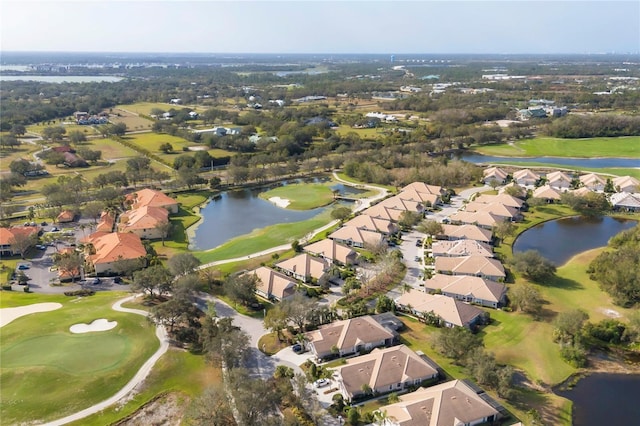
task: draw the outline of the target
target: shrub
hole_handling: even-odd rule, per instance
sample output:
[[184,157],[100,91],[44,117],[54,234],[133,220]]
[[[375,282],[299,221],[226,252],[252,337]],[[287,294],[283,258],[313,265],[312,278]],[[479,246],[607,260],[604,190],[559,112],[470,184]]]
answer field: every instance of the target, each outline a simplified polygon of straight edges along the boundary
[[83,289],[79,290],[63,292],[67,296],[91,296],[95,294],[95,291],[90,289]]

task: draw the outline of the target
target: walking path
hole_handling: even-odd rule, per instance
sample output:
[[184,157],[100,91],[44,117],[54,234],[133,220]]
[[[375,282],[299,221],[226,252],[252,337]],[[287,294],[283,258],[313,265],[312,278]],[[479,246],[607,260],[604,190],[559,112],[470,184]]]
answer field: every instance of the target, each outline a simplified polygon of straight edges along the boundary
[[[103,401],[85,409],[63,418],[45,424],[45,426],[53,426],[62,425],[79,420],[103,410],[114,404],[123,398],[145,380],[152,368],[161,356],[168,350],[169,344],[168,336],[164,327],[160,325],[156,327],[156,336],[160,342],[160,346],[156,352],[148,359],[129,382],[113,396]],[[120,300],[114,303],[112,307],[116,311],[130,313],[145,316],[149,316],[148,312],[137,309],[124,308],[120,305],[137,297],[137,294]]]
[[[353,212],[357,213],[369,207],[375,202],[388,196],[388,190],[377,186],[357,184],[339,178],[336,172],[333,172],[333,178],[344,184],[355,187],[378,191],[378,194],[371,197],[360,200]],[[240,257],[210,262],[199,266],[198,270],[206,269],[214,266],[241,261],[247,260],[253,257],[259,257],[265,255],[271,254],[275,252],[287,250],[291,248],[291,244],[288,243]],[[300,240],[300,244],[305,244],[320,233],[336,225],[340,221],[334,220],[329,223],[317,229],[306,235]]]

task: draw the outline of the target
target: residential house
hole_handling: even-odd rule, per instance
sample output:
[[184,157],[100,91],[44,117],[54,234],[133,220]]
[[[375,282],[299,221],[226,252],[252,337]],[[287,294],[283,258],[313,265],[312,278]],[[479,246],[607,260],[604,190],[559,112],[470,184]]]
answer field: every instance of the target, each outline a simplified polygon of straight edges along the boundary
[[585,186],[583,186],[571,191],[572,194],[582,197],[590,193],[595,192]]
[[131,233],[126,233],[114,232],[110,233],[96,232],[85,239],[89,253],[86,257],[86,261],[92,265],[96,274],[107,274],[117,272],[116,264],[120,261],[129,260],[136,260],[140,259],[142,265],[146,264],[145,257],[147,253],[138,235]]
[[66,223],[73,222],[76,216],[75,212],[74,212],[70,210],[64,210],[60,212],[56,218],[56,222],[61,223]]
[[614,210],[631,211],[635,212],[640,211],[640,194],[635,194],[624,192],[616,193],[611,195],[610,200]]
[[636,193],[640,192],[640,181],[634,177],[628,176],[623,176],[621,177],[617,177],[612,180],[612,182],[616,191],[619,192]]
[[399,227],[393,222],[389,220],[380,218],[374,218],[365,214],[361,214],[346,222],[343,226],[354,226],[358,228],[381,233],[386,236],[395,234],[399,231]]
[[130,232],[135,234],[144,239],[158,239],[166,237],[165,230],[162,229],[163,225],[169,224],[169,211],[163,207],[155,207],[147,205],[123,213],[120,217],[120,222],[118,225],[118,231],[123,233]]
[[489,244],[469,239],[460,239],[462,240],[440,241],[435,241],[432,243],[431,252],[433,257],[443,256],[450,257],[477,255],[487,257],[493,257],[494,255],[492,248]]
[[565,173],[561,171],[554,171],[546,175],[546,184],[552,188],[562,191],[568,190],[571,186],[572,181],[572,177]]
[[540,181],[540,175],[534,172],[529,169],[523,169],[517,171],[513,173],[513,181],[517,184],[521,186],[530,187],[535,186],[536,182]]
[[394,392],[402,392],[413,386],[418,386],[424,381],[433,379],[438,377],[438,370],[405,345],[401,345],[383,349],[377,348],[368,354],[348,359],[345,365],[335,368],[335,376],[339,388],[345,400],[352,400],[360,396],[366,395],[363,389],[369,388],[372,393],[379,394]]
[[474,225],[489,230],[505,220],[505,218],[489,212],[476,212],[458,211],[450,216],[449,219],[453,224]]
[[474,201],[467,204],[464,211],[468,212],[487,213],[502,218],[502,221],[507,220],[515,221],[520,219],[521,215],[518,208],[508,206],[499,202],[494,202],[486,204]]
[[449,296],[432,294],[415,289],[411,289],[403,294],[395,300],[396,305],[399,309],[410,312],[416,316],[420,316],[426,313],[431,313],[437,316],[441,320],[443,325],[450,328],[455,326],[462,327],[471,328],[482,322],[484,315],[484,311],[477,307],[461,301]]
[[79,167],[87,167],[88,163],[82,158],[73,153],[69,152],[65,152],[63,153],[64,161],[64,165],[65,165],[72,168]]
[[302,253],[290,259],[284,260],[274,265],[286,274],[306,283],[310,282],[313,280],[319,280],[329,268],[329,262],[322,258],[314,257],[307,253]]
[[179,206],[177,201],[161,192],[156,190],[146,188],[127,195],[125,199],[125,204],[129,205],[133,209],[135,209],[143,206],[160,207],[167,209],[170,213],[174,214],[178,213]]
[[411,188],[400,191],[397,195],[400,199],[405,200],[416,202],[422,204],[423,207],[429,207],[434,206],[440,203],[440,194],[435,194],[431,193],[421,192]]
[[452,275],[467,275],[480,277],[496,281],[502,280],[506,277],[504,267],[498,259],[475,255],[460,257],[439,257],[435,258],[435,271],[441,273]]
[[384,236],[377,232],[358,228],[354,226],[343,226],[328,236],[328,238],[332,239],[337,242],[345,244],[351,247],[364,248],[367,246],[377,246],[384,243]]
[[39,230],[37,226],[22,226],[20,227],[12,227],[8,228],[0,227],[0,256],[6,256],[21,255],[22,253],[27,251],[29,247],[34,246],[37,242],[37,237]]
[[438,291],[442,294],[469,303],[478,304],[486,307],[497,308],[505,303],[507,288],[504,284],[494,281],[478,277],[462,275],[458,276],[441,274],[436,274],[424,282],[425,291]]
[[308,348],[318,359],[322,359],[336,356],[340,357],[357,353],[361,351],[369,351],[375,347],[390,346],[396,344],[397,340],[397,335],[376,321],[370,316],[362,316],[323,325],[317,330],[305,333],[308,343]]
[[541,198],[549,202],[559,201],[561,198],[561,193],[557,189],[553,188],[548,185],[544,185],[535,189],[532,194],[532,198]]
[[421,213],[424,209],[423,204],[419,201],[404,199],[399,195],[394,196],[384,200],[377,204],[388,208],[401,211],[408,211],[416,213]]
[[115,220],[113,214],[107,211],[103,211],[98,222],[96,226],[96,232],[104,232],[108,233],[112,232],[115,224]]
[[443,234],[436,237],[451,240],[470,239],[491,244],[492,238],[492,230],[481,228],[475,225],[463,225],[459,226],[446,224],[442,224]]
[[380,204],[377,204],[364,210],[361,214],[369,216],[375,218],[379,218],[395,222],[399,221],[404,210],[393,209]]
[[433,194],[438,195],[442,195],[444,191],[442,187],[434,185],[429,185],[423,182],[416,181],[403,187],[401,191],[409,190],[413,190],[420,193]]
[[258,278],[256,290],[257,294],[269,300],[275,300],[279,301],[287,299],[293,296],[296,290],[296,282],[289,277],[281,273],[267,267],[262,266],[248,273],[253,274]]
[[[515,182],[510,182],[510,183],[498,189],[498,193],[499,195],[506,194],[509,189],[510,191],[510,188],[516,188],[515,190],[515,194],[517,197],[524,198],[526,197],[526,189],[520,185]],[[514,192],[508,191],[512,194]]]
[[590,174],[583,175],[579,177],[580,182],[582,186],[594,191],[600,192],[604,191],[606,185],[606,181],[602,178],[594,173],[588,173]]
[[319,256],[339,265],[352,265],[356,263],[357,256],[357,252],[353,250],[349,247],[338,243],[331,239],[327,238],[311,244],[302,248],[306,251],[314,255]]
[[483,182],[487,185],[492,185],[492,183],[496,182],[501,185],[505,183],[509,174],[500,168],[496,167],[491,167],[483,170]]
[[505,193],[502,193],[498,195],[492,195],[482,194],[477,197],[473,200],[475,203],[488,204],[497,203],[520,210],[524,207],[525,201],[521,199]]
[[381,407],[380,411],[387,414],[383,426],[471,426],[482,424],[491,424],[500,417],[500,413],[467,384],[459,379],[426,388],[421,388],[414,392],[400,396],[399,402]]

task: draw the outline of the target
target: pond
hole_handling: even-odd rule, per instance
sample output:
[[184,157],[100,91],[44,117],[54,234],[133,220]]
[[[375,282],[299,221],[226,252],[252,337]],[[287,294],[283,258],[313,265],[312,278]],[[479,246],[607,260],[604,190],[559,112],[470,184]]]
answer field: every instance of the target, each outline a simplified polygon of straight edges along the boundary
[[24,75],[9,76],[7,75],[0,75],[0,81],[32,81],[48,83],[78,83],[101,82],[118,82],[124,79],[122,77],[112,76],[46,76]]
[[573,401],[573,425],[580,426],[623,425],[637,424],[640,417],[640,405],[637,400],[640,393],[640,375],[607,374],[597,373],[586,377],[580,380],[572,390],[559,392],[558,394]]
[[504,164],[525,162],[530,163],[538,163],[564,165],[577,168],[635,168],[640,167],[640,159],[636,158],[577,158],[555,157],[507,157],[487,156],[478,154],[464,153],[459,159],[478,164],[485,164],[500,163]]
[[562,265],[572,257],[584,251],[600,247],[606,246],[610,238],[622,231],[634,227],[637,223],[636,221],[607,217],[597,218],[573,217],[544,222],[529,229],[517,238],[513,246],[513,252],[522,252],[528,250],[537,250],[543,256],[551,261],[557,266]]
[[[223,192],[220,197],[210,201],[200,209],[202,219],[190,233],[190,250],[207,250],[218,246],[233,238],[247,234],[254,230],[281,223],[290,223],[302,221],[312,218],[334,206],[326,206],[310,210],[300,211],[292,210],[279,207],[267,200],[259,198],[259,194],[270,189],[272,187],[264,187]],[[337,183],[329,188],[339,190],[341,195],[355,195],[366,192],[360,189]],[[304,180],[298,179],[280,182],[280,185],[300,183],[319,183],[328,182],[327,178],[314,178]]]

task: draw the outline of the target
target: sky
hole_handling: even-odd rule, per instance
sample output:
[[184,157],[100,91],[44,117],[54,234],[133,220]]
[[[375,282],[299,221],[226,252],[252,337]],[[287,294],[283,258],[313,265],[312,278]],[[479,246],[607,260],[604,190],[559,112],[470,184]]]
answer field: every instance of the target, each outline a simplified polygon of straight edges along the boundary
[[392,54],[415,53],[503,53],[507,54],[546,53],[640,53],[640,1],[542,1],[538,0],[470,1],[395,1],[389,0],[345,1],[242,1],[88,0],[66,1],[0,0],[0,51],[146,52],[225,53],[379,53]]

